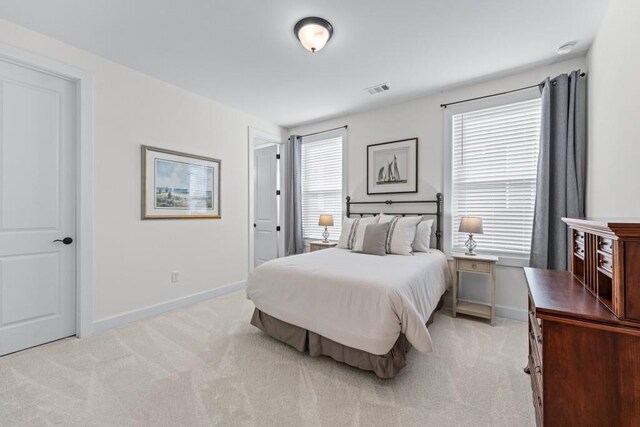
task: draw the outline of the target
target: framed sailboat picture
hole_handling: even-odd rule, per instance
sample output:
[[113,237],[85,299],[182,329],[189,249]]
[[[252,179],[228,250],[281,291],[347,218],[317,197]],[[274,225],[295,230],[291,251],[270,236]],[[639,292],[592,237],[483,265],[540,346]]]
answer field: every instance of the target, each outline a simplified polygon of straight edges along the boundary
[[417,152],[418,138],[408,139],[368,145],[367,149],[367,194],[417,193],[417,172],[418,168],[417,159]]
[[207,218],[217,219],[221,217],[220,202],[220,170],[221,160],[142,145],[142,219],[184,219]]

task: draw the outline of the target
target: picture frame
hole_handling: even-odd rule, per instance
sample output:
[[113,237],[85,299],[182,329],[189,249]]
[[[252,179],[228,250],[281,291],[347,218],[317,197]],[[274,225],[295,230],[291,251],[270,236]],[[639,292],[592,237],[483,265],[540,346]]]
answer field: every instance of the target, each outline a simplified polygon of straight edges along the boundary
[[221,219],[220,197],[221,179],[221,160],[217,159],[149,146],[141,145],[142,161],[142,219]]
[[417,175],[418,167],[418,137],[368,145],[367,150],[367,195],[384,194],[411,193],[417,193],[418,189]]

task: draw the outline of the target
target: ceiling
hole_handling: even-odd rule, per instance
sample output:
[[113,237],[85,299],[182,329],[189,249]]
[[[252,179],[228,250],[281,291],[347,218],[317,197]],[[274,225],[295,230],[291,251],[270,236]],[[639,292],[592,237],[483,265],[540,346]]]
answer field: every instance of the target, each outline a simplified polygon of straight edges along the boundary
[[[0,0],[0,17],[60,40],[194,92],[286,127],[403,101],[445,88],[527,67],[559,60],[555,48],[568,41],[576,40],[578,44],[572,56],[584,53],[588,48],[606,8],[608,0],[315,0]],[[293,27],[300,18],[316,15],[328,19],[334,26],[334,35],[325,48],[315,55],[303,49],[293,34]],[[371,96],[364,88],[386,82],[392,90]]]

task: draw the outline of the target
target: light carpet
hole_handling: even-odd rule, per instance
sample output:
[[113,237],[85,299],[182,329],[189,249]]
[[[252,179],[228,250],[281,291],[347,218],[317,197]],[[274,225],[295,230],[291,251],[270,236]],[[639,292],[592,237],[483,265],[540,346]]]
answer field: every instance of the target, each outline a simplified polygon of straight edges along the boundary
[[270,338],[248,323],[254,306],[238,292],[84,339],[67,339],[0,358],[0,425],[77,425],[204,426],[208,425],[259,426],[533,426],[534,422],[528,376],[521,371],[527,359],[526,323],[501,319],[492,327],[482,321],[462,318],[453,319],[446,311],[439,312],[430,328],[435,350],[427,355],[410,350],[406,368],[394,379],[384,380],[324,357],[312,358]]

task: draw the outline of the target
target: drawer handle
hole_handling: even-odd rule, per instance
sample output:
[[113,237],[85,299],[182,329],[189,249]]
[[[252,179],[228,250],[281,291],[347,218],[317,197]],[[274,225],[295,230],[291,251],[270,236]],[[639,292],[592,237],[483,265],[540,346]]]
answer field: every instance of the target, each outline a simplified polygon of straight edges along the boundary
[[472,269],[476,269],[476,265],[474,262],[472,265]]
[[534,367],[535,372],[539,374],[541,373],[541,369],[540,366],[535,366],[535,369]]
[[542,344],[542,337],[538,336],[537,338],[537,342],[540,344]]
[[542,406],[542,402],[540,396],[537,396],[538,404],[540,406]]

